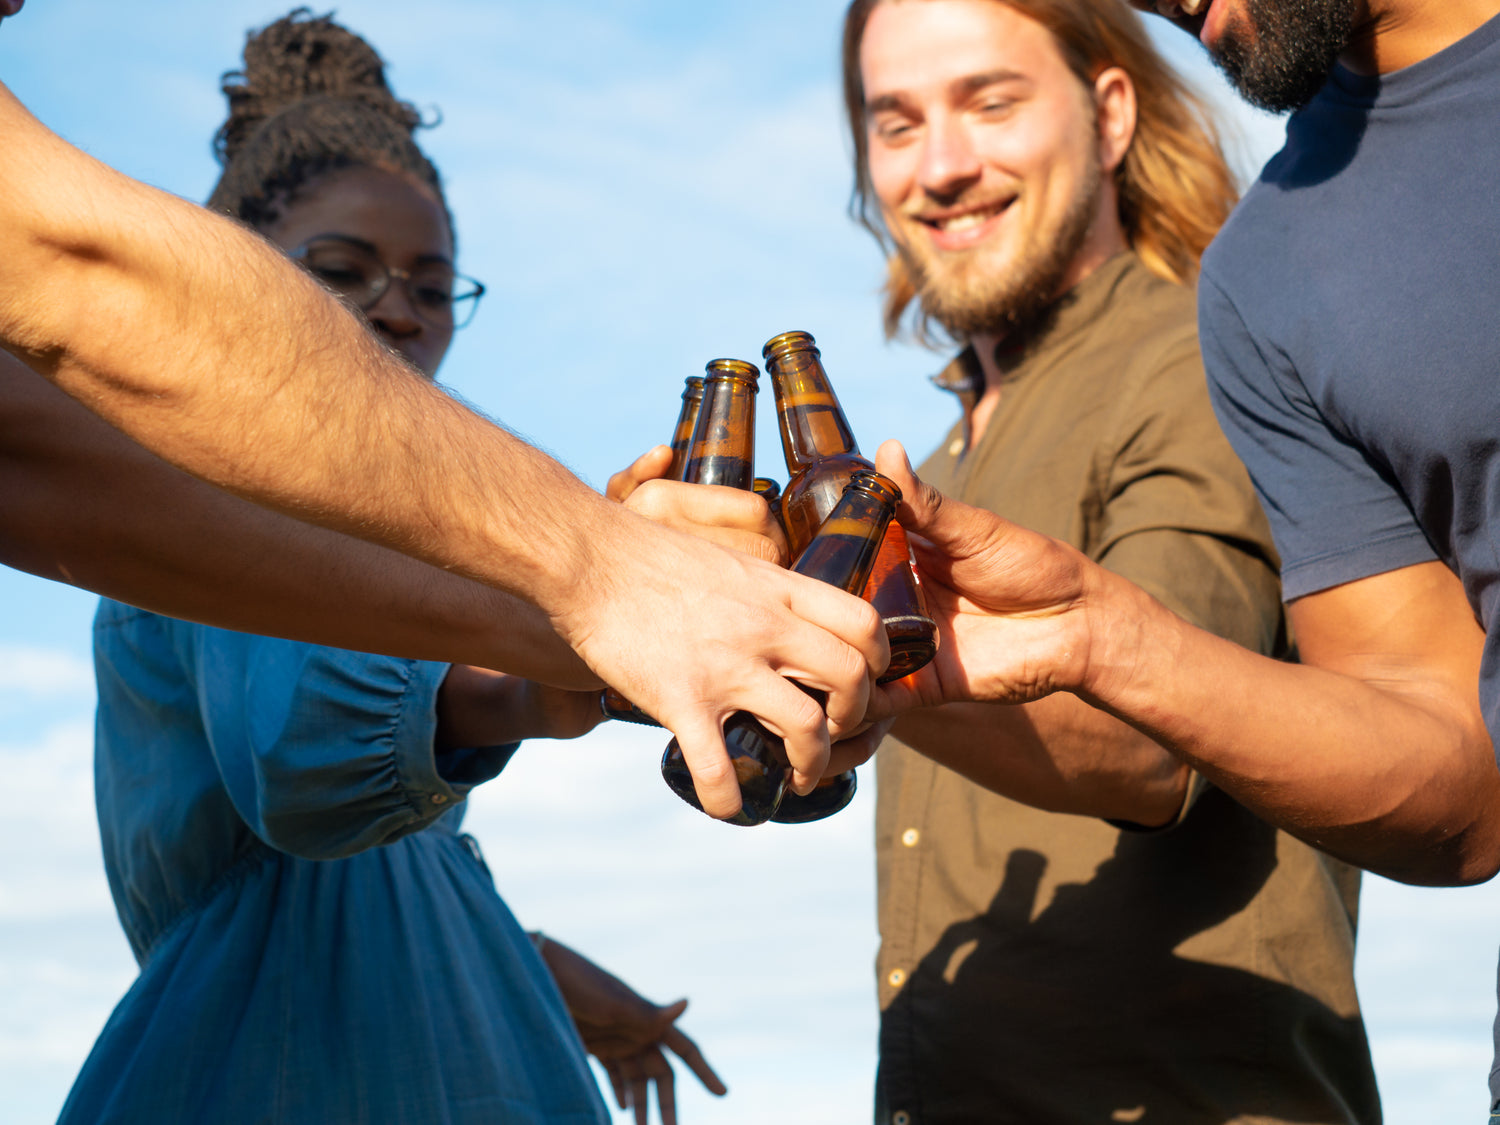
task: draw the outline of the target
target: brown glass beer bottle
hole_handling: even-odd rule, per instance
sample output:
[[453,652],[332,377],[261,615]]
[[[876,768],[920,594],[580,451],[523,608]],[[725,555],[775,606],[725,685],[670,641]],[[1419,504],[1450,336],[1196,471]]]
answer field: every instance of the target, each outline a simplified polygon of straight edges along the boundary
[[[868,581],[901,494],[894,483],[872,471],[856,470],[830,515],[790,569],[857,594]],[[778,809],[789,802],[808,803],[806,808],[790,811],[786,822],[804,822],[830,815],[848,803],[854,792],[853,771],[846,771],[803,798],[785,791],[790,769],[782,740],[765,728],[752,714],[742,711],[731,715],[724,725],[725,742],[741,788],[742,809],[727,822],[749,827],[777,817]],[[675,737],[664,752],[661,769],[666,782],[685,802],[702,811],[685,761]],[[824,693],[803,687],[805,692],[822,702]]]
[[[759,369],[751,363],[734,359],[716,359],[707,363],[705,376],[691,378],[683,394],[683,407],[673,441],[674,466],[677,460],[678,439],[691,408],[693,427],[685,444],[681,470],[673,478],[689,483],[714,484],[749,490],[753,479],[755,398],[758,388]],[[605,688],[600,697],[601,709],[608,718],[655,726],[662,725],[612,688]]]
[[682,403],[671,441],[672,459],[666,474],[666,479],[681,481],[686,467],[692,437],[703,399],[704,387],[704,377],[695,375],[687,377],[682,395]]
[[[810,333],[793,331],[773,337],[763,348],[766,370],[772,381],[789,479],[781,497],[781,512],[793,558],[804,548],[833,507],[854,471],[874,468],[861,454],[821,362],[819,349]],[[879,682],[890,682],[924,667],[936,653],[936,627],[927,610],[907,539],[899,524],[892,522],[864,596],[881,613],[891,650],[891,663]]]

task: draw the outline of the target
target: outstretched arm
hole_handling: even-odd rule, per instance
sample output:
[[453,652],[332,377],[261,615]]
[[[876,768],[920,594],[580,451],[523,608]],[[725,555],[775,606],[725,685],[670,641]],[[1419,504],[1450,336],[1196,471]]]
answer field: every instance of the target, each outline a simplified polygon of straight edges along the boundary
[[907,496],[899,517],[913,534],[945,632],[936,663],[942,699],[1018,703],[1068,691],[1147,734],[1263,818],[1338,857],[1403,881],[1438,884],[1482,881],[1500,869],[1500,772],[1475,690],[1483,639],[1456,576],[1436,562],[1407,567],[1297,600],[1290,609],[1304,664],[1290,665],[1262,657],[1189,625],[1135,586],[1097,566],[1069,547],[947,498],[917,481],[898,444],[885,443],[876,462]]
[[597,678],[554,633],[542,611],[514,597],[383,548],[277,514],[204,484],[159,460],[4,353],[0,357],[0,562],[170,616],[228,628],[362,651],[476,663],[580,689],[597,683]]
[[[381,347],[352,315],[268,245],[237,225],[117,174],[49,133],[0,86],[0,130],[7,142],[0,168],[0,344],[119,429],[179,468],[267,507],[382,544],[516,595],[544,610],[548,623],[597,675],[661,719],[679,737],[707,810],[723,817],[738,809],[738,789],[722,741],[722,721],[736,710],[749,710],[786,739],[798,790],[810,788],[826,760],[829,729],[849,729],[864,712],[871,670],[882,670],[888,655],[874,613],[859,600],[641,519],[599,496],[555,462],[442,394]],[[829,693],[826,716],[786,675]]]

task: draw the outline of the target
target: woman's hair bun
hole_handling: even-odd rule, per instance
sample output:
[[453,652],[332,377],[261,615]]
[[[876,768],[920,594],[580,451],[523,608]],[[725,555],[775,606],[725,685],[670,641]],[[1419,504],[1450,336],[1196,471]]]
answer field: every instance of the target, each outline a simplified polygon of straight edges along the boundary
[[334,22],[330,15],[316,16],[303,6],[248,36],[244,52],[244,69],[224,74],[221,87],[229,103],[229,116],[214,137],[214,151],[221,163],[228,163],[257,128],[281,112],[310,98],[329,97],[357,100],[399,122],[410,132],[421,124],[421,114],[409,103],[398,101],[386,81],[384,61],[364,39]]

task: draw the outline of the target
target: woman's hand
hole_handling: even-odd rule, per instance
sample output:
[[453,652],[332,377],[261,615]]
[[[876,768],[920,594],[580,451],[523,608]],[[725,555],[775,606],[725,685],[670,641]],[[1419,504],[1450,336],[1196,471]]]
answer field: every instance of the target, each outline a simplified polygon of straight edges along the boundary
[[689,1003],[685,998],[669,1005],[657,1005],[643,998],[627,985],[570,948],[542,935],[535,935],[540,953],[552,974],[586,1049],[597,1058],[608,1074],[620,1109],[633,1108],[637,1125],[647,1125],[649,1086],[655,1085],[661,1125],[676,1125],[675,1078],[666,1050],[678,1056],[710,1092],[721,1097],[728,1090],[692,1040],[674,1025]]

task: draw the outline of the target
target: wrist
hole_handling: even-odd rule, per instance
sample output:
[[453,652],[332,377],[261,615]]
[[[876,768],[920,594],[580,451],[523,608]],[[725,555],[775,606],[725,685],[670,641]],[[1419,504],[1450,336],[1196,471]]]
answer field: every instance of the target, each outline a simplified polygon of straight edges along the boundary
[[1084,656],[1074,693],[1095,706],[1127,720],[1142,713],[1172,674],[1178,648],[1178,628],[1185,624],[1141,588],[1101,567],[1093,567],[1086,586],[1084,619],[1088,624],[1078,649]]

